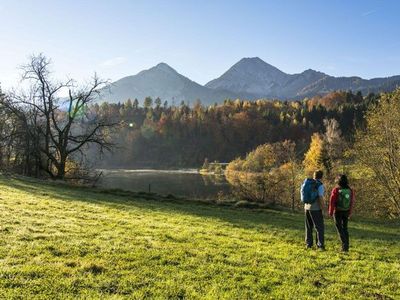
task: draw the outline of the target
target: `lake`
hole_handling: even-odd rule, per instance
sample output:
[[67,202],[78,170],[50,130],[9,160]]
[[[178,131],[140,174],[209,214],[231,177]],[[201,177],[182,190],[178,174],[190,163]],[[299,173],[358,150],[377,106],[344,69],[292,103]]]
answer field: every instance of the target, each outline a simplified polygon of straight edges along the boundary
[[132,170],[114,169],[112,170],[98,170],[103,172],[103,176],[99,181],[97,185],[102,188],[117,188],[136,192],[143,191],[148,192],[150,187],[150,191],[156,193],[165,195],[169,194],[191,198],[208,198],[213,199],[217,198],[218,193],[223,192],[226,196],[230,191],[230,187],[224,176],[206,176],[199,174],[196,169],[161,170],[149,169],[138,169]]

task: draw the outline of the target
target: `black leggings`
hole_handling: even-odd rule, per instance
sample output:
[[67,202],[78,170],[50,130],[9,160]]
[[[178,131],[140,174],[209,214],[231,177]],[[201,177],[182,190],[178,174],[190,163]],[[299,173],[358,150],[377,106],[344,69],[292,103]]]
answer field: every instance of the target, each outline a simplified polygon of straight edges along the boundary
[[349,250],[349,241],[348,224],[349,212],[347,211],[336,211],[334,215],[334,219],[338,234],[340,238],[342,245],[342,250],[347,251]]

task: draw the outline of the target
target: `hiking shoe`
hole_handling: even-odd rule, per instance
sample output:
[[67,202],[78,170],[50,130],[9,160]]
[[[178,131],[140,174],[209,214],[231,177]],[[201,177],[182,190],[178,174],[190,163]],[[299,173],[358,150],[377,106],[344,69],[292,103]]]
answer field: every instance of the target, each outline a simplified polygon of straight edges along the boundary
[[325,247],[321,246],[323,247],[318,247],[318,250],[321,251],[326,251]]

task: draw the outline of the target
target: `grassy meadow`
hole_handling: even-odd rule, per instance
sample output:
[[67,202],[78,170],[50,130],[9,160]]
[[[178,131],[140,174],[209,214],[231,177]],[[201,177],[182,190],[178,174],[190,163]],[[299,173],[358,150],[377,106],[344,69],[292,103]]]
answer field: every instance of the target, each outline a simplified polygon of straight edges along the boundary
[[400,240],[399,221],[374,221],[354,218],[350,224],[351,248],[349,254],[342,254],[332,220],[326,220],[326,251],[306,250],[303,241],[303,215],[280,211],[239,209],[195,202],[160,198],[150,199],[145,194],[113,193],[46,183],[28,179],[0,176],[0,299],[11,299],[125,299],[312,299],[400,299]]

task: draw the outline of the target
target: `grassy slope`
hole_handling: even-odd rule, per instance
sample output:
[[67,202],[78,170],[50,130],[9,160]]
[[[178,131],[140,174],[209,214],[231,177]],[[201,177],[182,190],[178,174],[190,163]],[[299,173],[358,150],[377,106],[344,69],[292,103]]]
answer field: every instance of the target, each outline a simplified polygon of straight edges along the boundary
[[352,250],[348,255],[337,253],[339,246],[331,221],[327,221],[327,252],[306,251],[303,246],[303,224],[302,215],[270,211],[261,212],[226,208],[217,206],[191,203],[180,203],[135,199],[92,192],[86,189],[63,187],[17,179],[11,179],[0,176],[0,298],[20,297],[33,299],[49,297],[78,298],[95,298],[107,296],[111,298],[210,298],[215,299],[298,298],[362,298],[381,299],[400,298],[400,269],[399,222],[380,224],[370,221],[355,221],[351,223]]

